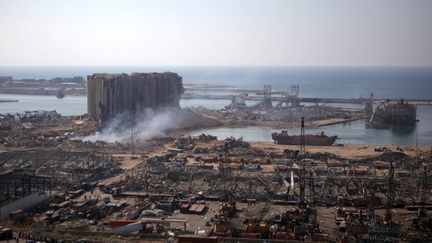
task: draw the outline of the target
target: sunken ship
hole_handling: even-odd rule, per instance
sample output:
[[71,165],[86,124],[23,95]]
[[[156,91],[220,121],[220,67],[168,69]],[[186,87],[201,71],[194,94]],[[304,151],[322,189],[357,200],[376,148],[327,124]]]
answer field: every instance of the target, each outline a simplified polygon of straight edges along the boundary
[[417,109],[415,105],[407,103],[402,98],[399,102],[391,102],[387,101],[383,104],[377,106],[370,119],[371,126],[375,127],[391,125],[412,126],[416,124],[416,117]]

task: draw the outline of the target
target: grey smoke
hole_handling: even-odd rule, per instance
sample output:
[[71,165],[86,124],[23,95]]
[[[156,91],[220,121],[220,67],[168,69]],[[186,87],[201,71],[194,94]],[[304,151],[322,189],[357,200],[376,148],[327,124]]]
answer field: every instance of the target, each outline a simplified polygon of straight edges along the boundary
[[132,131],[133,131],[134,142],[137,141],[144,142],[159,135],[163,135],[165,132],[179,128],[182,120],[183,120],[183,115],[180,109],[174,109],[167,108],[163,109],[160,109],[156,111],[151,109],[147,109],[142,112],[137,114],[125,113],[116,115],[115,117],[109,120],[101,131],[96,132],[96,133],[85,138],[82,140],[95,142],[96,141],[103,141],[109,143],[113,143],[117,142],[122,143],[130,143]]

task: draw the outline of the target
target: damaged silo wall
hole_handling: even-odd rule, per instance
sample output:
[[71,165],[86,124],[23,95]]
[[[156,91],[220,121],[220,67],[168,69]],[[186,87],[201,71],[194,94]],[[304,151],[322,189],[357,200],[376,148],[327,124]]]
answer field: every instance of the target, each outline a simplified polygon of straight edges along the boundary
[[97,121],[102,122],[120,113],[127,112],[137,112],[142,111],[146,108],[179,107],[179,100],[184,91],[182,79],[178,74],[169,72],[163,73],[151,73],[113,74],[94,74],[87,77],[87,94],[88,116]]

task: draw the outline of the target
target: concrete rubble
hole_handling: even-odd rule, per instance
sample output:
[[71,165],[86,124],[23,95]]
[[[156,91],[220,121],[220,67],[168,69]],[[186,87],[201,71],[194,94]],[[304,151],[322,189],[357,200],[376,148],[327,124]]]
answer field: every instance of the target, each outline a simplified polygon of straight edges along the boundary
[[[23,239],[46,241],[65,240],[80,242],[130,242],[134,241],[173,242],[273,242],[302,241],[327,242],[367,240],[385,241],[419,241],[432,238],[431,200],[430,196],[432,151],[424,147],[418,152],[411,146],[344,145],[340,146],[288,146],[269,143],[245,141],[241,138],[219,138],[210,134],[195,136],[184,136],[178,130],[166,132],[142,142],[132,138],[128,142],[86,141],[82,138],[102,129],[100,122],[123,111],[133,111],[138,107],[178,106],[178,99],[182,92],[181,78],[174,73],[152,74],[96,74],[89,78],[95,96],[90,98],[89,116],[65,117],[53,112],[30,112],[0,116],[0,203],[6,219],[0,222],[6,238],[12,231]],[[353,119],[361,116],[360,112],[351,112],[341,109],[317,106],[307,107],[291,107],[272,107],[268,101],[266,106],[229,108],[217,111],[203,111],[198,114],[218,119],[231,124],[255,121],[259,124],[267,122],[295,122],[299,116],[305,115],[314,122],[323,119]],[[126,92],[114,99],[111,88],[122,89],[143,83],[147,95],[138,98]],[[40,195],[47,197],[41,203],[29,206],[25,198]],[[121,80],[128,84],[122,88],[118,84]],[[161,83],[161,95],[155,83]],[[133,98],[123,104],[126,95]],[[22,208],[11,210],[19,202]],[[185,114],[197,112],[189,110]]]
[[[416,164],[410,149],[390,146],[378,153],[373,145],[366,148],[355,147],[368,152],[368,156],[346,156],[337,151],[351,149],[347,146],[330,146],[326,149],[310,147],[304,154],[299,154],[299,146],[283,146],[272,144],[251,143],[233,137],[222,139],[207,134],[191,137],[175,135],[158,137],[145,144],[136,144],[134,148],[127,144],[98,142],[82,144],[73,142],[78,133],[86,133],[88,126],[83,126],[83,132],[78,129],[74,133],[55,143],[46,142],[32,146],[24,145],[24,139],[19,139],[20,143],[11,143],[12,139],[7,135],[2,146],[10,150],[1,153],[2,189],[7,182],[11,189],[2,191],[3,203],[18,199],[20,195],[36,191],[43,191],[51,196],[49,200],[35,207],[23,211],[20,217],[14,216],[12,227],[18,227],[30,219],[33,223],[32,235],[47,228],[56,234],[50,237],[62,238],[65,232],[105,232],[105,238],[120,233],[138,236],[132,232],[140,231],[139,239],[169,239],[174,237],[181,241],[199,238],[208,241],[233,237],[241,241],[253,238],[288,240],[303,240],[307,237],[312,240],[333,240],[353,237],[356,233],[367,239],[370,219],[367,212],[369,196],[373,187],[375,212],[380,218],[385,211],[387,199],[389,167],[394,168],[395,183],[405,186],[398,187],[392,206],[395,210],[394,217],[404,232],[421,232],[420,228],[413,228],[409,221],[400,221],[398,211],[415,217],[415,209],[421,207],[419,200],[412,192],[417,190],[417,183],[406,183],[415,181],[422,172],[421,164],[432,158],[431,152],[422,152]],[[47,128],[37,125],[47,119],[57,125],[56,131],[64,136],[65,131],[59,128],[86,118],[65,118],[52,113],[37,113],[20,117],[4,116],[1,121],[11,126],[11,131],[23,133],[22,138],[33,139],[25,133],[36,134]],[[301,206],[300,185],[303,165],[306,171],[305,195],[307,207]],[[381,227],[388,227],[380,223],[373,227],[379,236]],[[329,217],[326,224],[319,224],[320,219]],[[33,128],[24,128],[24,123]]]

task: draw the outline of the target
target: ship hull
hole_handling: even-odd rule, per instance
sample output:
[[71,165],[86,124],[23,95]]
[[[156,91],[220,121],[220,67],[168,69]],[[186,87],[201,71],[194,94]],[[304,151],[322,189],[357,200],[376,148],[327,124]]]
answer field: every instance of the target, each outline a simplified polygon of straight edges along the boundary
[[[335,143],[337,136],[330,136],[332,137],[317,135],[305,135],[305,145],[320,146],[329,146]],[[291,136],[283,134],[273,133],[272,136],[273,141],[278,144],[289,145],[300,145],[301,143],[301,136],[296,136],[298,135]]]
[[388,104],[390,105],[385,105],[377,107],[373,113],[370,119],[370,123],[372,127],[380,128],[381,126],[392,125],[412,126],[416,124],[416,107],[412,105],[406,104]]

